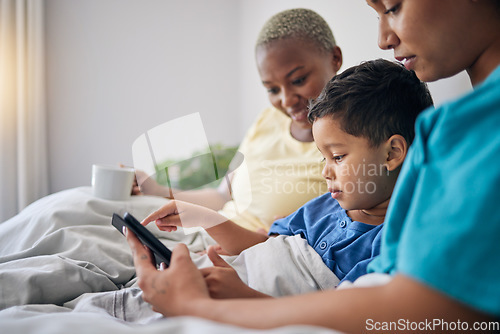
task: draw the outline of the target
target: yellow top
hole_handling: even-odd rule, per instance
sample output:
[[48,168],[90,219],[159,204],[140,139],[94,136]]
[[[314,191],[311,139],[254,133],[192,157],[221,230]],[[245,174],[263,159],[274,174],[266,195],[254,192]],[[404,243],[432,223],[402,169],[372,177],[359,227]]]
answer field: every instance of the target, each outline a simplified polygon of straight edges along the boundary
[[280,111],[274,108],[267,108],[259,116],[257,120],[249,130],[239,148],[239,152],[243,154],[245,160],[240,167],[236,169],[231,184],[233,200],[226,203],[220,213],[240,225],[251,230],[262,228],[267,231],[275,219],[286,216],[295,211],[306,202],[326,192],[327,188],[325,180],[321,177],[322,157],[314,142],[300,142],[293,138],[290,133],[291,119]]

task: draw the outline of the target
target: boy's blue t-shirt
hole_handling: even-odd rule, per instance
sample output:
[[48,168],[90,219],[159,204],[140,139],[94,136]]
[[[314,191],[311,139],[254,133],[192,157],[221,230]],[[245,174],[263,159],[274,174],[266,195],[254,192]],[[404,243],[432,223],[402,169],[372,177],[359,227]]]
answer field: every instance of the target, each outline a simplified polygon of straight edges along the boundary
[[427,110],[418,118],[416,126],[416,137],[404,164],[389,205],[382,241],[381,255],[370,264],[369,270],[378,272],[401,273],[426,284],[457,300],[481,311],[500,316],[500,125],[500,66],[489,77],[472,92],[460,99],[436,109]]
[[357,277],[366,274],[367,266],[372,259],[379,254],[382,225],[369,225],[356,221],[352,221],[345,211],[336,200],[332,198],[329,192],[310,201],[290,215],[274,222],[268,234],[295,235],[300,234],[315,250],[322,258],[324,262],[340,280],[354,281]]

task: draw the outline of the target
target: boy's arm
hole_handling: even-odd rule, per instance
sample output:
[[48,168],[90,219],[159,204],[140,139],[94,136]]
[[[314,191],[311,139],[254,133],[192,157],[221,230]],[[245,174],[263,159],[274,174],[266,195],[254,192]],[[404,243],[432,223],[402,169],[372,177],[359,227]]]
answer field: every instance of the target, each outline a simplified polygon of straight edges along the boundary
[[156,211],[152,213],[142,221],[143,226],[155,221],[160,230],[167,231],[173,231],[180,227],[188,228],[191,227],[202,227],[210,234],[212,238],[218,242],[221,247],[231,255],[235,255],[250,247],[267,240],[268,236],[248,230],[238,225],[219,214],[215,211],[202,206],[176,200],[172,200]]
[[330,290],[315,293],[277,299],[236,299],[218,300],[210,299],[207,287],[200,272],[192,262],[186,246],[181,244],[174,249],[171,266],[164,271],[157,271],[151,262],[149,254],[131,232],[127,234],[127,239],[134,253],[134,261],[139,279],[139,286],[143,291],[144,300],[153,305],[153,309],[167,316],[191,315],[205,318],[220,322],[253,328],[270,328],[298,324],[305,324],[332,328],[349,333],[370,333],[387,332],[389,325],[398,327],[391,327],[391,332],[404,333],[431,332],[441,333],[452,332],[442,327],[435,327],[429,331],[428,322],[432,325],[438,322],[452,324],[449,328],[458,329],[453,325],[467,323],[469,332],[474,332],[473,328],[474,322],[492,321],[492,317],[476,311],[406,276],[396,275],[390,283],[380,286]]
[[249,230],[238,225],[230,220],[217,225],[206,230],[214,240],[218,242],[221,247],[231,255],[236,255],[241,253],[242,251],[255,245],[266,241],[269,237],[261,233]]

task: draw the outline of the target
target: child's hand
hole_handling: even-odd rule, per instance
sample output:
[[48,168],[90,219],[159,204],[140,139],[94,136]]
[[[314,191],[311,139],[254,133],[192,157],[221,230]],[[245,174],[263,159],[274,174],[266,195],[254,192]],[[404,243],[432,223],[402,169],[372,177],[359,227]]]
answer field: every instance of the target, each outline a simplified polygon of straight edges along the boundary
[[[220,255],[231,255],[231,254],[223,249],[219,244],[215,244],[215,245],[210,246],[213,247],[216,253]],[[207,254],[207,250],[203,250],[199,252],[196,254],[203,255]]]
[[204,268],[200,270],[204,278],[211,297],[217,299],[238,298],[261,297],[269,297],[254,290],[245,284],[239,277],[236,271],[223,259],[220,256],[217,252],[216,247],[210,246],[207,250],[208,256],[214,265],[213,267]]
[[189,228],[190,227],[202,227],[206,229],[227,221],[227,218],[219,214],[214,210],[198,205],[177,200],[172,200],[156,211],[152,213],[141,222],[142,225],[146,225],[154,220],[160,230],[169,232],[177,230],[177,227]]

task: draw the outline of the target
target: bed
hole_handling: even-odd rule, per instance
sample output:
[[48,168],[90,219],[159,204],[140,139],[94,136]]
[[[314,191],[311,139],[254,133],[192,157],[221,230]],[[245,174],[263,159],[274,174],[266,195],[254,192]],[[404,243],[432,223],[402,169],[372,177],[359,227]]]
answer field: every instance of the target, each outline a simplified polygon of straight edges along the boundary
[[[80,187],[56,193],[41,199],[26,208],[16,216],[0,224],[0,333],[96,333],[218,333],[252,333],[256,331],[236,327],[191,317],[166,318],[155,312],[141,299],[141,291],[137,288],[134,268],[130,249],[124,237],[111,226],[111,217],[114,212],[122,214],[127,211],[140,219],[167,202],[166,199],[150,196],[134,196],[128,201],[108,201],[93,197],[91,187]],[[239,256],[226,257],[227,261],[235,268],[242,280],[255,289],[276,296],[281,296],[334,288],[338,283],[337,277],[325,266],[317,253],[302,238],[280,236],[242,252]],[[195,254],[212,242],[205,232],[193,229],[168,233],[160,231],[151,223],[148,227],[167,247],[182,242],[189,246],[193,259],[199,268],[211,265],[207,257]],[[276,333],[333,333],[327,329],[301,326],[289,326],[263,332]]]

